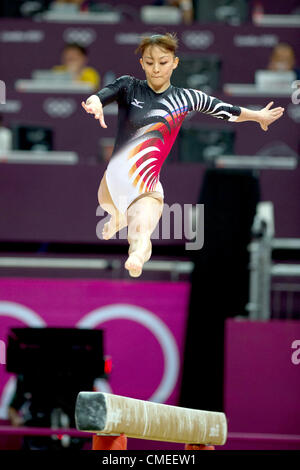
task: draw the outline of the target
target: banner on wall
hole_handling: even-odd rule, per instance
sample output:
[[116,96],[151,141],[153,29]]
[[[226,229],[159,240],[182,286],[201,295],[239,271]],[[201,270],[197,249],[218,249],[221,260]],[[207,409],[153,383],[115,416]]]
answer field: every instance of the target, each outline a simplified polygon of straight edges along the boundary
[[[180,375],[183,353],[189,294],[189,282],[144,282],[60,279],[29,279],[0,279],[0,338],[2,357],[0,364],[0,419],[7,418],[7,408],[15,389],[15,375],[6,373],[4,347],[9,329],[13,327],[54,327],[101,328],[104,332],[104,354],[111,356],[113,366],[111,374],[106,384],[99,380],[100,387],[104,386],[106,391],[135,398],[177,405],[180,388]],[[78,364],[79,371],[85,364]]]

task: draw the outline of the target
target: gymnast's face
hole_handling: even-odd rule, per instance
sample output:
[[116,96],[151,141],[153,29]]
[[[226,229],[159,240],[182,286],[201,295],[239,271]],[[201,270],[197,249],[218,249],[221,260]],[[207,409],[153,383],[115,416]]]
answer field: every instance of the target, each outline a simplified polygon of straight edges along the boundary
[[170,79],[174,69],[177,67],[179,60],[172,52],[155,45],[153,46],[148,46],[145,50],[143,55],[140,61],[142,67],[145,72],[146,77],[148,84],[154,91],[158,92],[162,92],[168,88],[170,84]]

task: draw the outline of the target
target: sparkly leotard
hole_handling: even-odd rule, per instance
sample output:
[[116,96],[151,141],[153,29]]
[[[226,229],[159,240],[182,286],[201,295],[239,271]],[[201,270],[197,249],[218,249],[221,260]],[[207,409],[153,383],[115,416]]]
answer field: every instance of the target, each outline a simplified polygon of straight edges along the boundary
[[114,150],[108,165],[106,175],[107,185],[113,201],[120,212],[124,213],[132,202],[143,193],[157,191],[163,196],[163,189],[159,180],[160,170],[172,147],[185,116],[191,111],[199,111],[224,120],[235,121],[241,112],[240,107],[223,102],[198,90],[181,88],[170,85],[168,89],[161,93],[157,93],[149,87],[146,80],[140,80],[131,76],[122,76],[101,90],[97,94],[104,106],[114,101],[118,102],[118,130]]

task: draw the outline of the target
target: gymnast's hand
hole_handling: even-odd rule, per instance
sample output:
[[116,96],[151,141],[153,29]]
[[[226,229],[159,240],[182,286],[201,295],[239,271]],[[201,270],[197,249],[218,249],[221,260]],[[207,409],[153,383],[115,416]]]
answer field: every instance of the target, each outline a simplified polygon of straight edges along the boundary
[[95,119],[98,119],[100,124],[103,128],[107,128],[107,126],[104,120],[104,117],[102,104],[98,96],[96,95],[92,95],[87,99],[86,103],[82,102],[82,106],[85,110],[87,113],[94,114]]
[[273,101],[269,102],[267,106],[259,111],[258,114],[258,122],[263,130],[266,131],[268,130],[268,126],[278,119],[283,115],[284,109],[285,108],[279,107],[271,109],[271,107],[274,103]]

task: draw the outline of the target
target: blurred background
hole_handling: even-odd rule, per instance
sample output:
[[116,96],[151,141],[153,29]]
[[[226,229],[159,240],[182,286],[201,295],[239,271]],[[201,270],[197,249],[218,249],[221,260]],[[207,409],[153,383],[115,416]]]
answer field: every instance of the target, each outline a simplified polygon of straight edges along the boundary
[[[297,164],[300,148],[300,59],[299,44],[300,8],[297,0],[226,0],[98,1],[2,0],[0,8],[0,424],[0,449],[57,449],[90,448],[92,442],[74,430],[74,401],[79,390],[99,390],[141,399],[206,410],[226,411],[229,433],[225,449],[300,449],[300,282],[300,171]],[[166,204],[180,209],[171,219],[171,227],[183,227],[186,218],[192,225],[195,204],[204,204],[204,245],[200,250],[186,249],[187,234],[177,237],[173,228],[167,240],[158,235],[153,241],[153,255],[139,279],[131,279],[123,267],[127,252],[126,228],[120,237],[106,242],[96,236],[103,214],[98,209],[97,190],[113,148],[117,122],[117,104],[105,107],[106,130],[81,109],[81,101],[125,73],[145,79],[134,51],[143,35],[170,31],[178,34],[180,65],[171,78],[173,85],[199,89],[224,101],[252,109],[260,109],[270,102],[285,108],[284,116],[264,133],[256,122],[238,124],[220,121],[197,112],[187,117],[161,174]],[[181,449],[181,445],[129,439],[128,449]],[[49,428],[63,428],[62,434],[51,434]],[[30,437],[30,427],[41,431]]]

